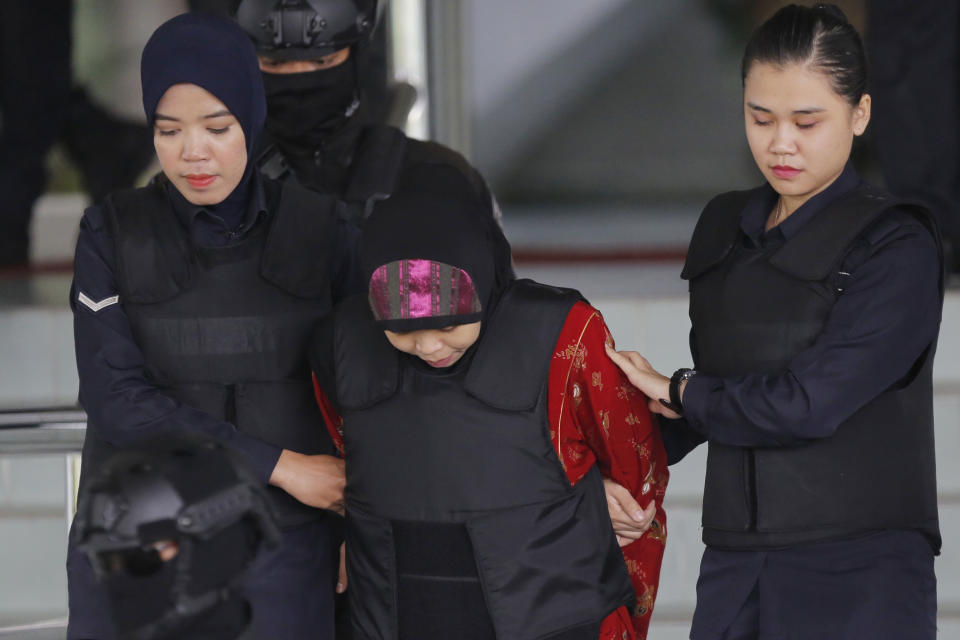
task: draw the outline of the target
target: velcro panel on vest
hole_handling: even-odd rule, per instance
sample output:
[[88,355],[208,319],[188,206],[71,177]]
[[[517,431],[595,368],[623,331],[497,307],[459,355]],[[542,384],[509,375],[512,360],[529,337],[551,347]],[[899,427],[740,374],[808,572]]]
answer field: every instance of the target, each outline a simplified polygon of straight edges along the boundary
[[904,203],[867,185],[862,185],[817,214],[816,221],[804,225],[795,236],[771,257],[770,262],[773,266],[799,279],[810,281],[822,281],[829,277],[839,266],[855,239],[886,211]]
[[332,197],[311,191],[291,181],[284,182],[280,187],[273,181],[263,180],[268,201],[279,199],[270,227],[260,267],[261,275],[268,281],[297,297],[312,298],[329,293],[333,258],[337,236],[336,200]]
[[736,242],[740,232],[739,220],[743,209],[749,200],[758,189],[747,191],[739,191],[726,193],[715,197],[707,204],[698,221],[692,236],[681,277],[688,280],[698,276],[720,263],[728,254]]
[[465,391],[493,408],[510,411],[528,411],[534,408],[547,379],[554,347],[571,308],[578,301],[585,299],[575,290],[548,286],[524,279],[515,282],[505,293],[490,319],[464,383]]
[[119,289],[124,300],[134,303],[154,303],[172,298],[190,285],[195,273],[194,257],[189,235],[177,219],[165,192],[162,180],[142,188],[118,191],[106,196],[104,211],[114,239],[116,254],[116,275]]
[[367,408],[392,396],[397,390],[399,379],[399,353],[388,341],[383,331],[376,323],[365,294],[358,294],[345,299],[334,312],[334,365],[337,400],[341,409],[347,411]]
[[495,633],[486,604],[467,527],[461,523],[392,521],[394,543],[396,555],[398,618],[401,638],[442,638],[451,636],[489,640],[495,638]]
[[364,205],[364,218],[369,215],[375,202],[389,197],[394,191],[398,174],[403,163],[407,139],[406,135],[400,130],[394,127],[384,125],[370,126],[365,130],[353,164],[349,183],[343,197],[345,201]]

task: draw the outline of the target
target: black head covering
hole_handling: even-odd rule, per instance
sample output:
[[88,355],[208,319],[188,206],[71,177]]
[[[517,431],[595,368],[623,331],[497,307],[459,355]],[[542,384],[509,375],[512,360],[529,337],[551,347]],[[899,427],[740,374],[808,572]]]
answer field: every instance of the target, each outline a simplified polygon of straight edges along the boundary
[[[406,169],[398,178],[399,189],[387,200],[378,205],[364,227],[360,250],[363,272],[368,284],[377,270],[400,261],[430,261],[437,265],[441,290],[450,267],[466,273],[480,306],[452,315],[448,312],[451,305],[444,305],[441,314],[416,317],[385,317],[377,312],[374,294],[371,290],[372,307],[380,325],[389,330],[406,331],[440,327],[482,320],[489,316],[503,290],[513,278],[509,246],[490,209],[490,202],[485,202],[462,174],[451,166],[427,164]],[[393,289],[409,290],[418,285],[405,282],[403,272],[394,272],[389,286]],[[379,295],[381,303],[384,297],[382,282]],[[393,296],[399,295],[399,291],[391,290]]]
[[266,108],[264,88],[255,49],[244,31],[233,21],[223,17],[206,14],[188,13],[176,16],[156,29],[144,48],[141,59],[141,78],[144,108],[148,123],[153,124],[158,103],[169,88],[175,84],[188,83],[202,87],[218,98],[237,119],[244,133],[247,153],[247,168],[239,184],[226,200],[216,206],[216,212],[226,220],[239,221],[247,201],[250,182],[255,166],[254,152],[264,127]]

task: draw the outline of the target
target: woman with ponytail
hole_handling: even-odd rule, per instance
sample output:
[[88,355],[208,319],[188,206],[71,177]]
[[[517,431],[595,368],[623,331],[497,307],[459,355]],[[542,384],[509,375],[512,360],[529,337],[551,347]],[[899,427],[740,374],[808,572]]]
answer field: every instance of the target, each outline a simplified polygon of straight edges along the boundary
[[692,366],[663,376],[637,353],[608,351],[659,415],[669,459],[673,463],[705,440],[709,446],[703,507],[703,553],[691,639],[747,638],[798,639],[935,638],[936,594],[933,558],[940,551],[933,438],[932,362],[938,335],[943,294],[939,231],[926,208],[893,197],[861,180],[849,160],[854,138],[863,134],[871,117],[865,57],[860,37],[834,5],[783,7],[754,33],[742,58],[743,104],[747,141],[765,183],[756,189],[724,193],[708,203],[695,229],[682,275],[689,282]]

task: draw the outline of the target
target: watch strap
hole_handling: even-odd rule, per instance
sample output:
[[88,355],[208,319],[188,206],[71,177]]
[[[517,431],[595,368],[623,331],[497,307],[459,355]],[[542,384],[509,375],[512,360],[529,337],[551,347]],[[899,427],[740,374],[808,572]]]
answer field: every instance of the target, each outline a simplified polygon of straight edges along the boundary
[[671,406],[664,405],[679,414],[683,414],[683,406],[680,391],[680,385],[683,380],[687,380],[697,372],[689,368],[681,368],[676,370],[670,378],[669,387],[669,397]]

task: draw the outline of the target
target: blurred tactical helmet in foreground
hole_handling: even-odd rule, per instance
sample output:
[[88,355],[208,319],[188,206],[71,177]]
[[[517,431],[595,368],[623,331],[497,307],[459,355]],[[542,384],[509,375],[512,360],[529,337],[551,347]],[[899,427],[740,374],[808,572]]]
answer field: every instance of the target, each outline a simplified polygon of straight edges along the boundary
[[251,610],[239,593],[241,579],[263,541],[272,546],[279,540],[279,531],[270,514],[265,488],[247,467],[218,442],[194,436],[175,436],[153,441],[117,453],[85,487],[80,496],[75,533],[79,547],[85,551],[110,596],[120,637],[142,639],[237,638],[249,624]]

